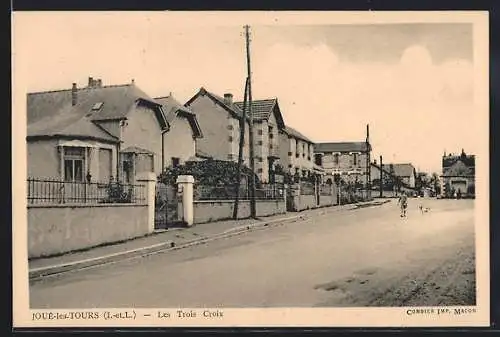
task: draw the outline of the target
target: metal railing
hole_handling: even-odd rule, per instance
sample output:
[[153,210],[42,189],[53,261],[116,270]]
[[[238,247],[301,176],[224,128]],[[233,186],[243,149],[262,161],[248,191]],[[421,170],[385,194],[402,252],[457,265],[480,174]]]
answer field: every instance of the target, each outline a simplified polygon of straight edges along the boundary
[[300,194],[303,195],[314,195],[315,193],[315,187],[314,183],[309,182],[305,181],[301,181],[300,184]]
[[333,193],[333,186],[328,184],[321,184],[320,186],[319,184],[319,189],[320,195],[325,196],[331,196]]
[[138,184],[124,184],[118,181],[113,181],[105,183],[97,182],[73,182],[51,179],[27,178],[27,195],[28,205],[51,204],[86,204],[119,203],[139,203],[146,202],[146,186]]
[[[194,189],[194,200],[235,200],[237,195],[237,189],[236,185],[222,185],[218,186],[195,184]],[[258,200],[274,200],[284,198],[284,189],[282,184],[261,184],[256,188],[255,199]],[[239,187],[239,200],[250,200],[250,190],[245,184]]]

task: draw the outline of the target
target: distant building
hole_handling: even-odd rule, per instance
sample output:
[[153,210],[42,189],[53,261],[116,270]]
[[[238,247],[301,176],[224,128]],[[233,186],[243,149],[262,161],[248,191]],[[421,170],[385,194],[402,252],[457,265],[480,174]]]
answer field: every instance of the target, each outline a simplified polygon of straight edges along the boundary
[[346,182],[362,184],[366,186],[369,182],[370,171],[369,167],[370,163],[370,159],[371,147],[370,142],[339,142],[319,143],[315,144],[314,148],[315,164],[322,167],[325,172],[325,181],[334,181],[334,177],[337,173]]
[[441,190],[441,194],[446,197],[451,197],[455,196],[455,193],[459,193],[463,196],[475,196],[475,156],[466,154],[462,148],[461,154],[457,155],[443,153],[441,182],[442,186]]
[[[415,188],[416,178],[416,170],[411,163],[391,163],[387,164],[383,164],[383,174],[388,174],[393,176],[399,178],[403,185],[410,188]],[[372,182],[379,181],[380,177],[380,166],[375,163],[371,165],[371,176]]]

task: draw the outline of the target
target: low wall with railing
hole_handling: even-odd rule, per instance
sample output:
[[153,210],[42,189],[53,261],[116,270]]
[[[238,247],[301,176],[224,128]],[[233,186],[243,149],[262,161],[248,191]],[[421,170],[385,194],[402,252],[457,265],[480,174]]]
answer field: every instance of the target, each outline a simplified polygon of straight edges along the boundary
[[[235,202],[234,200],[199,200],[194,202],[194,224],[204,223],[229,219],[232,220]],[[256,216],[267,216],[286,213],[286,207],[285,200],[256,200]],[[248,218],[251,216],[250,209],[250,200],[240,200],[238,206],[238,219]]]
[[33,258],[56,255],[109,243],[121,241],[145,235],[151,232],[151,211],[147,196],[150,191],[147,184],[130,185],[91,183],[70,183],[51,180],[28,179],[28,257]]
[[334,185],[324,184],[315,184],[308,182],[301,182],[291,186],[290,195],[291,201],[288,208],[289,211],[300,211],[322,207],[333,206],[337,204],[337,191]]

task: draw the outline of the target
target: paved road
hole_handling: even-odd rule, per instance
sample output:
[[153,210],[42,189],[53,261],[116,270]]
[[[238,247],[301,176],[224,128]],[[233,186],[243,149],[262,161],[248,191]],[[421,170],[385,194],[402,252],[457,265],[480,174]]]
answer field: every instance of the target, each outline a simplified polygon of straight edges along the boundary
[[417,209],[417,199],[410,199],[408,219],[401,219],[395,202],[369,208],[331,212],[327,208],[314,217],[262,230],[257,230],[235,237],[219,240],[203,245],[82,271],[36,282],[30,285],[31,308],[170,307],[232,307],[391,306],[414,305],[473,305],[475,301],[473,200],[424,200],[425,205],[432,208],[430,212],[421,215]]

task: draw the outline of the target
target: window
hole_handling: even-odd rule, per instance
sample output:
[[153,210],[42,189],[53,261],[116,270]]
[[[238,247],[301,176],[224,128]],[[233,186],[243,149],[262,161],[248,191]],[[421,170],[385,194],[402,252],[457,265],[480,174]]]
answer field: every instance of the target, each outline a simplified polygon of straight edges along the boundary
[[64,147],[64,180],[74,182],[84,182],[84,176],[85,148],[81,147]]
[[172,157],[172,167],[176,167],[179,166],[180,162],[180,158],[176,157]]
[[262,168],[258,168],[257,171],[258,173],[262,173],[263,171],[263,169]]
[[227,126],[228,131],[229,130],[233,130],[233,125],[231,124]]
[[353,165],[357,165],[358,163],[358,154],[356,153],[354,153],[352,154],[353,158],[352,156],[353,160]]
[[260,128],[258,131],[258,135],[263,135],[263,132]]
[[263,145],[263,141],[261,140],[259,140],[258,142],[258,146],[259,144],[260,146]]
[[231,136],[229,136],[228,139],[229,142],[232,142],[233,141],[233,137]]

